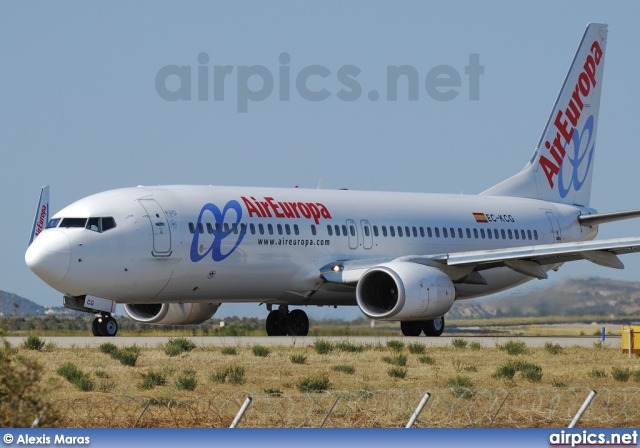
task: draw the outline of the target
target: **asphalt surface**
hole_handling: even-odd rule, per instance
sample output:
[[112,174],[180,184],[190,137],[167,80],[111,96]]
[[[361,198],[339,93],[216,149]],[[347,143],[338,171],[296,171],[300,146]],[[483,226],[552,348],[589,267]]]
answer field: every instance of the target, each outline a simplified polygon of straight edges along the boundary
[[[593,344],[601,341],[600,337],[593,336],[573,337],[481,337],[473,336],[469,337],[453,336],[429,337],[376,336],[338,337],[238,337],[195,336],[186,338],[201,346],[241,346],[250,347],[254,345],[299,347],[313,345],[318,338],[334,342],[343,341],[349,341],[353,343],[386,345],[387,340],[401,340],[406,343],[419,342],[432,347],[452,346],[452,340],[462,338],[470,343],[476,341],[484,347],[493,347],[497,344],[502,344],[510,340],[517,340],[524,341],[528,347],[543,347],[547,341],[565,347],[593,347]],[[142,336],[108,337],[79,336],[75,337],[50,337],[44,336],[42,340],[55,343],[58,348],[96,348],[106,342],[111,342],[118,346],[131,346],[135,344],[141,347],[156,347],[166,343],[171,337]],[[620,347],[621,341],[619,336],[606,338],[605,345],[611,347]],[[26,337],[4,337],[11,345],[18,346],[25,341]]]

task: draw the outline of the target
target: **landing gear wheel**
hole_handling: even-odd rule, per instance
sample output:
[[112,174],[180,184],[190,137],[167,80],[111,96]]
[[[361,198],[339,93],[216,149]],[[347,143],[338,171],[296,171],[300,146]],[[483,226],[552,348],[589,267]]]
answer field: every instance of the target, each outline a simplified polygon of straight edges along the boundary
[[292,336],[305,336],[308,334],[309,326],[309,322],[307,314],[303,310],[297,309],[292,311],[287,315],[286,322],[286,331],[287,335]]
[[285,331],[284,326],[280,324],[280,310],[272,310],[268,315],[266,321],[266,331],[268,336],[281,336],[285,335]]
[[423,321],[401,321],[400,325],[401,327],[401,331],[404,336],[419,336],[423,330]]
[[444,316],[431,320],[423,321],[423,331],[426,336],[440,336],[443,332],[445,327],[445,323]]
[[97,317],[93,320],[92,325],[92,332],[94,336],[102,337],[103,336],[112,337],[117,334],[118,326],[116,320],[111,316],[101,317]]
[[103,336],[113,337],[117,334],[118,326],[116,320],[111,316],[102,319],[101,332]]
[[96,318],[92,321],[92,331],[93,335],[97,337],[102,336],[99,330],[99,324],[100,326],[99,320],[100,319]]

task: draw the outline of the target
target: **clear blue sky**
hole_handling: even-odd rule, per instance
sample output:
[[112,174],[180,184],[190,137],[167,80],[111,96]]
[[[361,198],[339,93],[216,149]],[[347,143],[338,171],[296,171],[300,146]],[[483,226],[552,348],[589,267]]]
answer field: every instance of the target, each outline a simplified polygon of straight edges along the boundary
[[[637,134],[640,117],[640,52],[640,5],[636,2],[555,1],[527,2],[198,2],[5,2],[0,3],[0,142],[2,146],[0,288],[46,305],[61,305],[61,295],[40,281],[24,264],[24,253],[41,185],[51,184],[51,207],[54,212],[80,198],[104,190],[142,184],[196,184],[307,187],[339,188],[476,194],[520,170],[532,154],[587,22],[608,22],[609,31],[591,205],[603,212],[640,208],[638,167],[640,163]],[[155,88],[157,73],[166,65],[191,66],[192,101],[166,101]],[[248,113],[239,113],[238,93],[242,95],[241,67],[260,65],[275,77],[273,91],[262,101],[248,102]],[[584,262],[571,263],[550,277],[555,280],[578,275],[596,275],[636,281],[640,276],[640,254],[622,257],[628,269],[619,272]],[[423,86],[429,70],[441,65],[448,65],[462,76],[457,98],[450,101],[435,101]],[[419,101],[407,101],[405,84],[400,84],[398,102],[386,100],[386,66],[412,65],[420,76]],[[297,91],[295,79],[306,66],[322,65],[331,75],[310,77],[309,90],[327,89],[331,96],[322,101],[308,101]],[[357,66],[362,93],[356,101],[340,100],[338,71],[344,66]],[[472,102],[465,68],[471,54],[478,54],[485,73],[480,76],[479,99]],[[602,226],[599,237],[640,236],[640,220]],[[224,101],[214,101],[213,73],[215,65],[234,67],[226,81]],[[209,67],[209,100],[198,102],[198,66]],[[280,67],[290,71],[289,101],[280,100]],[[242,305],[245,314],[262,315],[265,311],[255,305]],[[180,86],[174,75],[164,85],[175,90]],[[248,87],[257,91],[263,85],[253,76]],[[371,89],[381,93],[377,102],[369,99]],[[209,62],[198,63],[201,52],[209,56]],[[543,288],[544,282],[533,281],[529,287]],[[281,63],[281,53],[289,54],[289,60]]]

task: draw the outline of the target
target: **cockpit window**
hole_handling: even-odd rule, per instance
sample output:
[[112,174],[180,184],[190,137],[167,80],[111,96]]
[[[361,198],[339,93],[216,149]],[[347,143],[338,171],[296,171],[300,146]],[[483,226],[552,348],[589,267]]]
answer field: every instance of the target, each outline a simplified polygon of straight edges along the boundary
[[87,218],[63,218],[60,227],[66,228],[77,227],[84,228],[87,222]]
[[56,228],[61,220],[60,218],[55,218],[57,219],[53,219],[49,220],[48,224],[47,224],[46,228]]
[[89,218],[87,221],[86,228],[89,230],[101,233],[116,227],[115,219],[111,217],[103,217],[101,218]]

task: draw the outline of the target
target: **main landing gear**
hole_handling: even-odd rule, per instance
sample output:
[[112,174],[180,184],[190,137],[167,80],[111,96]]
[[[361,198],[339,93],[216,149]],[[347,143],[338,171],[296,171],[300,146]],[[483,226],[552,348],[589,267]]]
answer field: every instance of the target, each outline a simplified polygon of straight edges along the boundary
[[118,326],[116,320],[109,314],[102,314],[95,318],[92,323],[92,331],[94,336],[103,336],[112,337],[117,334]]
[[266,320],[266,331],[269,336],[307,336],[309,328],[309,322],[307,314],[300,309],[296,309],[289,312],[287,305],[280,305],[277,310],[273,310],[269,307],[269,313]]
[[404,336],[419,336],[423,332],[427,336],[439,336],[443,333],[445,325],[444,316],[432,320],[418,321],[401,321],[401,330]]

